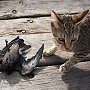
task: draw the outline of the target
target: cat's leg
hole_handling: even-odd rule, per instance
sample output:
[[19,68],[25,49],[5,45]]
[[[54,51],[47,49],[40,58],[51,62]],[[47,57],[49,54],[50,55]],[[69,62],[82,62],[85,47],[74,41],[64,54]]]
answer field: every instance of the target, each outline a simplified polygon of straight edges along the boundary
[[88,55],[87,53],[83,54],[82,53],[80,54],[76,54],[72,57],[65,63],[60,66],[59,71],[62,72],[68,72],[71,68],[71,67],[81,61],[84,57]]
[[57,50],[57,48],[55,44],[50,48],[49,49],[45,49],[43,55],[46,56],[50,56],[54,54]]

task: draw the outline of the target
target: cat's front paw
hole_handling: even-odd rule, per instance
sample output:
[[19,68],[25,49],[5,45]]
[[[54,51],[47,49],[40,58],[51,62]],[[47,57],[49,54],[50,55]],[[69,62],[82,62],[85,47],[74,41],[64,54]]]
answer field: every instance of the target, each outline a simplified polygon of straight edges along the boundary
[[48,57],[49,56],[53,55],[52,51],[50,49],[46,49],[45,51],[44,49],[43,55]]
[[69,71],[69,68],[64,64],[62,64],[59,69],[59,71],[64,73]]

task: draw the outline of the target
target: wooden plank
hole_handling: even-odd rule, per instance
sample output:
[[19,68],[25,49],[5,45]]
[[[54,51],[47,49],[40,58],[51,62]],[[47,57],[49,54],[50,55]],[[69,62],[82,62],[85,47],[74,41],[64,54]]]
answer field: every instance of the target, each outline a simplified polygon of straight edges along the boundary
[[[8,14],[14,14],[19,13],[17,14],[22,13],[24,12],[24,9],[25,7],[23,2],[22,4],[23,0],[0,0],[0,16]],[[13,13],[13,10],[16,10],[16,13]]]
[[[32,34],[39,33],[50,33],[51,31],[51,27],[50,22],[51,18],[49,17],[40,17],[38,18],[28,18],[20,19],[6,20],[0,20],[0,26],[1,24],[0,31],[0,36],[3,36],[11,34],[12,35],[26,34],[30,34],[34,33]],[[19,30],[26,31],[22,33],[23,32],[19,32],[21,31]]]
[[[43,0],[37,0],[39,1],[33,0],[34,1],[30,0],[27,0],[25,13],[26,11],[27,13],[31,12],[36,14],[37,13],[41,14],[40,13],[50,13],[51,10],[54,10],[58,12],[59,13],[68,13],[81,11],[85,9],[90,8],[90,3],[89,5],[90,1],[88,0],[83,0],[85,1],[79,0],[74,1],[76,0],[68,0],[70,1],[64,0],[45,0],[41,1]],[[41,11],[42,9],[42,12]]]
[[48,14],[50,15],[51,10],[54,10],[58,13],[71,13],[78,12],[82,11],[86,9],[90,9],[90,3],[89,5],[90,1],[88,0],[83,0],[85,1],[79,0],[80,1],[76,0],[78,1],[72,0],[67,1],[65,0],[54,0],[56,1],[52,0],[42,0],[44,1],[40,0],[36,1],[37,0],[2,0],[4,1],[0,1],[0,16],[9,17],[15,17],[13,18],[17,17],[21,17],[25,16],[28,17],[32,15],[32,16],[35,15],[33,16],[44,15]]

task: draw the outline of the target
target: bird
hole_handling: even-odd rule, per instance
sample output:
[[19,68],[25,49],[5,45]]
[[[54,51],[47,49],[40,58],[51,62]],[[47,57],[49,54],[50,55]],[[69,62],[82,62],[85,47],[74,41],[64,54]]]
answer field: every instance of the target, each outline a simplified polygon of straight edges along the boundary
[[1,53],[2,51],[3,50],[4,53],[4,56],[3,56],[1,65],[0,70],[4,71],[9,75],[15,71],[19,72],[22,76],[27,76],[25,75],[30,76],[31,76],[34,74],[32,73],[35,68],[39,62],[42,57],[43,52],[44,48],[44,44],[42,44],[42,45],[37,52],[33,57],[29,58],[26,60],[26,59],[23,55],[24,52],[25,54],[25,50],[29,49],[30,47],[31,49],[31,45],[29,45],[25,44],[23,39],[19,39],[19,37],[16,38],[9,43],[8,42],[6,39],[5,43],[6,41],[6,47],[5,45],[4,49],[3,49],[2,48]]

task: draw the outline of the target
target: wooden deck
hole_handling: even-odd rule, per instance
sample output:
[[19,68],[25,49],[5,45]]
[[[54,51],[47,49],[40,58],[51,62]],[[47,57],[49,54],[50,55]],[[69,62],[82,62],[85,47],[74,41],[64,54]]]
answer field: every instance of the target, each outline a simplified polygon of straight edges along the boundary
[[[17,36],[19,35],[20,37],[24,39],[26,43],[31,45],[32,46],[30,54],[27,56],[29,57],[33,56],[41,45],[42,44],[44,43],[45,44],[45,48],[47,48],[51,46],[53,42],[50,27],[50,12],[51,10],[55,10],[56,12],[61,14],[64,13],[73,13],[82,11],[86,9],[90,9],[90,0],[0,0],[0,19],[4,19],[2,20],[0,20],[0,48],[2,48],[5,44],[4,40],[6,39],[10,41],[11,40]],[[4,73],[1,72],[0,75],[0,90],[44,90],[90,90],[90,61],[86,62],[81,62],[74,66],[68,73],[64,74],[59,72],[58,68],[59,68],[58,64],[64,63],[66,60],[67,59],[63,60],[60,57],[66,56],[65,58],[70,56],[71,54],[72,53],[66,54],[67,53],[62,53],[62,55],[59,51],[55,53],[55,55],[48,58],[44,57],[42,59],[38,66],[40,66],[42,67],[36,67],[35,72],[34,70],[35,77],[33,78],[25,77],[21,77],[18,72],[15,72],[9,76]]]

